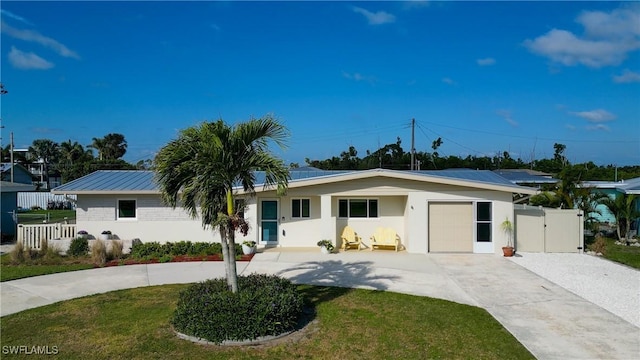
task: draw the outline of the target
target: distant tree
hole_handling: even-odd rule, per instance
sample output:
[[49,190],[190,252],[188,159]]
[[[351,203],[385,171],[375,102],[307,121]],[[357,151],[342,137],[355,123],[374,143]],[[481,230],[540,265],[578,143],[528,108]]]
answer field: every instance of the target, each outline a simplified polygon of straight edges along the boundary
[[276,185],[281,194],[288,185],[289,171],[281,160],[272,155],[268,147],[270,142],[283,146],[288,133],[285,127],[269,115],[260,119],[252,119],[246,122],[230,126],[222,121],[208,122],[181,131],[177,139],[164,146],[158,153],[154,161],[157,181],[164,201],[174,208],[179,204],[194,218],[200,217],[204,228],[212,228],[220,231],[227,283],[231,292],[238,292],[238,287],[235,257],[235,233],[239,230],[245,234],[248,229],[248,225],[235,207],[234,187],[241,184],[246,194],[255,195],[255,170],[265,171],[265,186]]
[[149,159],[144,159],[146,160],[139,160],[136,164],[136,169],[141,170],[151,170],[153,166],[153,160]]
[[28,149],[28,151],[31,155],[35,161],[43,164],[43,175],[46,176],[47,188],[50,189],[49,172],[49,168],[50,164],[56,162],[59,156],[59,145],[55,142],[49,139],[38,139],[33,141],[32,145]]
[[98,160],[113,160],[118,159],[124,156],[126,152],[127,148],[127,143],[125,139],[124,135],[117,133],[111,133],[106,135],[102,138],[93,138],[90,146],[98,151]]
[[55,165],[57,169],[61,173],[63,183],[73,180],[82,176],[86,175],[90,168],[90,164],[93,160],[93,155],[91,149],[85,149],[82,145],[77,142],[72,143],[69,139],[68,141],[62,142],[59,147],[60,153],[60,157]]

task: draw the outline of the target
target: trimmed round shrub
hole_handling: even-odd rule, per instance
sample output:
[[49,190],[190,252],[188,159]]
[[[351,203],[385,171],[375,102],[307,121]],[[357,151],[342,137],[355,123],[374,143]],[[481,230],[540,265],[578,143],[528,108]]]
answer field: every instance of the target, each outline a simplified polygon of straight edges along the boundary
[[85,238],[74,238],[71,242],[68,250],[67,253],[72,256],[83,256],[87,254],[89,250],[88,240]]
[[204,339],[219,344],[226,340],[240,341],[245,340],[254,340],[263,336],[273,336],[282,334],[295,329],[302,313],[303,305],[303,297],[298,291],[296,286],[288,280],[274,275],[252,274],[248,276],[238,276],[239,291],[235,294],[229,291],[224,278],[214,279],[195,284],[184,290],[180,294],[177,306],[172,321],[174,328],[182,333]]

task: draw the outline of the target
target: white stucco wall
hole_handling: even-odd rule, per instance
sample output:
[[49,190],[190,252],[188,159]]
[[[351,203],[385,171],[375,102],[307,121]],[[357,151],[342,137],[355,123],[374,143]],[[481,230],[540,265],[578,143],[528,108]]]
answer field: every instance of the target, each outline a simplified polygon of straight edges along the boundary
[[[173,241],[189,240],[195,242],[220,242],[219,233],[210,229],[204,230],[199,220],[194,220],[181,208],[172,209],[162,204],[159,195],[128,195],[124,196],[102,195],[79,195],[76,212],[76,221],[78,230],[86,230],[90,235],[97,237],[104,230],[110,230],[116,238],[129,240],[137,237],[144,242],[157,241],[161,243]],[[137,207],[136,212],[136,219],[117,219],[117,200],[136,200]],[[249,202],[244,218],[255,219],[255,202]],[[247,238],[239,236],[236,241],[255,240],[255,227],[251,227]]]
[[[318,240],[330,238],[338,247],[341,232],[348,223],[367,243],[378,226],[395,228],[406,251],[413,253],[426,253],[428,237],[428,203],[447,201],[492,201],[492,243],[476,244],[474,252],[492,252],[499,254],[507,239],[500,229],[500,223],[507,217],[513,221],[512,193],[486,190],[477,190],[463,187],[399,179],[377,178],[363,179],[289,189],[286,196],[277,196],[275,191],[259,192],[257,198],[248,200],[245,216],[251,227],[247,238],[239,236],[237,242],[248,240],[258,241],[261,232],[260,217],[260,201],[266,199],[278,201],[278,247],[315,247]],[[162,242],[186,240],[220,242],[219,233],[203,229],[199,220],[193,220],[180,208],[172,209],[163,205],[158,195],[115,196],[111,195],[78,195],[77,218],[78,230],[86,230],[95,237],[103,230],[110,230],[120,239],[140,238],[143,242],[156,241]],[[338,217],[338,199],[355,199],[378,199],[379,216],[375,218],[355,218],[343,219]],[[116,218],[117,199],[132,199],[137,201],[137,218],[120,220]],[[293,198],[310,200],[310,218],[291,218],[291,202]]]

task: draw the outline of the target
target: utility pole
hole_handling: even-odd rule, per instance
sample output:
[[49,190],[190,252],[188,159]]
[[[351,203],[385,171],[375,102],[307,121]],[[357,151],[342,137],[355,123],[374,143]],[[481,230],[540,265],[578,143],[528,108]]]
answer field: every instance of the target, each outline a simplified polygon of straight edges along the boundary
[[12,131],[10,134],[10,167],[10,182],[13,183],[14,181],[14,135]]
[[414,137],[415,131],[415,120],[416,119],[412,118],[411,129],[412,129],[411,136],[411,165],[410,167],[411,171],[415,170],[415,135]]

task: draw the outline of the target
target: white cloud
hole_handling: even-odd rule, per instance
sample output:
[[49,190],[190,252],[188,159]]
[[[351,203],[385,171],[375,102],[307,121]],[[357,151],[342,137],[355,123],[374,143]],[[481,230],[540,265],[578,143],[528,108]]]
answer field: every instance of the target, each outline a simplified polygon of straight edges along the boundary
[[598,11],[585,11],[578,17],[576,21],[584,26],[586,34],[591,37],[606,39],[620,37],[630,38],[640,36],[640,7],[636,6],[629,6],[613,10],[609,13]]
[[28,25],[34,26],[33,25],[33,24],[24,18],[15,14],[12,13],[6,10],[0,10],[0,12],[1,14],[6,16],[15,20],[17,20]]
[[496,114],[501,117],[508,123],[514,127],[518,127],[519,123],[513,119],[511,111],[509,110],[508,110],[501,109],[496,111]]
[[565,127],[569,130],[574,131],[576,130],[576,126],[575,126],[571,124],[566,124]]
[[566,30],[554,29],[532,40],[528,39],[523,43],[531,52],[548,58],[557,63],[567,66],[580,64],[595,68],[620,64],[627,58],[627,54],[640,48],[640,6],[629,6],[608,12],[596,11],[584,12],[575,20],[584,27],[584,35],[578,36]]
[[482,59],[478,59],[476,60],[478,65],[483,66],[487,66],[494,65],[496,62],[494,58],[484,58]]
[[370,25],[379,25],[387,23],[392,23],[396,21],[396,17],[392,14],[383,11],[379,11],[375,13],[369,11],[363,8],[357,7],[352,7],[353,11],[362,15],[367,19]]
[[442,82],[450,85],[456,85],[457,83],[453,80],[450,78],[446,77],[442,79]]
[[347,79],[356,81],[357,82],[363,81],[368,82],[371,84],[377,83],[377,79],[373,76],[362,75],[362,74],[356,72],[356,73],[351,74],[343,71],[342,73],[343,77],[347,78]]
[[598,125],[587,126],[586,129],[590,131],[610,131],[610,128],[607,126],[603,124],[596,124]]
[[77,53],[71,50],[59,42],[51,38],[45,36],[37,32],[38,31],[17,29],[10,26],[3,21],[0,28],[3,34],[5,34],[17,39],[25,41],[38,43],[53,50],[63,57],[68,57],[78,59],[80,58]]
[[45,70],[54,67],[54,64],[44,59],[33,53],[29,53],[23,52],[19,50],[14,47],[12,47],[9,53],[8,58],[10,63],[15,67],[19,69],[28,70],[32,69]]
[[617,116],[603,109],[597,109],[590,111],[574,112],[570,112],[570,114],[580,117],[590,122],[594,123],[611,121],[615,119]]
[[616,83],[629,83],[640,82],[640,73],[634,72],[628,69],[625,69],[622,74],[613,76],[613,81]]

